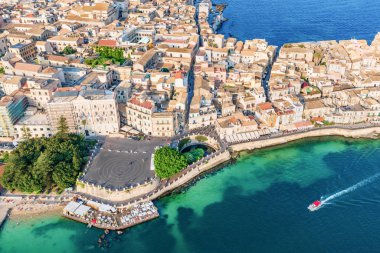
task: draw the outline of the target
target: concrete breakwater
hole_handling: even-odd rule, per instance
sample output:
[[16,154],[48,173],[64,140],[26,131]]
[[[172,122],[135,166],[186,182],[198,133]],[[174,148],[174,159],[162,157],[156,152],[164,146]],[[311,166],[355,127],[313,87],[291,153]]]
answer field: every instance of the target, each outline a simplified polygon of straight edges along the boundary
[[354,138],[359,138],[372,137],[377,134],[380,134],[380,126],[368,126],[370,127],[356,128],[340,127],[318,128],[311,130],[303,132],[299,132],[288,134],[286,134],[268,138],[261,138],[253,141],[235,144],[230,146],[231,151],[236,152],[255,149],[262,148],[284,144],[297,140],[305,138],[319,137],[328,136],[340,136]]

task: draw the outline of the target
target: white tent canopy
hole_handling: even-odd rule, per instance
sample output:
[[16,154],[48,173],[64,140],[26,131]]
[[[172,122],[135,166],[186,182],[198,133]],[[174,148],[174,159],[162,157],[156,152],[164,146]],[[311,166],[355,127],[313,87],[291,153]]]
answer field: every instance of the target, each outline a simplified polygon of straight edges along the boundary
[[88,213],[88,212],[91,208],[88,206],[84,205],[80,205],[75,211],[74,213],[77,215],[82,216],[83,216]]
[[72,201],[68,203],[64,209],[65,212],[74,213],[75,213],[75,210],[82,204],[77,202]]

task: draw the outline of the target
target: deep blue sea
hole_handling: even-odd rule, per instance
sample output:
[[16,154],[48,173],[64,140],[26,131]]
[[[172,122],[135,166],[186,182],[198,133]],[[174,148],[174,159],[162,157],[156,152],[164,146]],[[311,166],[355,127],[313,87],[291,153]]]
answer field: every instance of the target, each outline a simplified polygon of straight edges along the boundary
[[280,46],[285,43],[294,42],[300,42],[322,40],[336,40],[356,38],[372,41],[377,32],[380,31],[380,1],[374,0],[268,0],[216,0],[215,3],[227,3],[228,5],[223,15],[230,20],[223,25],[219,32],[229,36],[231,35],[242,40],[256,38],[265,38],[270,44]]
[[[216,172],[209,174],[181,193],[166,197],[156,202],[161,215],[159,219],[134,227],[118,238],[114,233],[109,238],[109,248],[98,248],[97,241],[102,231],[56,216],[20,220],[12,219],[7,222],[0,233],[0,253],[42,253],[46,252],[65,253],[99,252],[158,253],[249,253],[256,252],[291,253],[298,252],[317,253],[322,252],[341,253],[380,253],[380,178],[372,177],[380,172],[380,141],[343,139],[331,137],[300,141],[243,155],[234,163]],[[229,4],[225,12],[225,17],[230,18],[219,31],[227,35],[231,34],[241,39],[266,38],[271,44],[280,45],[289,42],[356,38],[371,40],[380,28],[380,1],[356,0],[218,0]],[[367,180],[361,187],[355,188],[330,202],[318,211],[312,213],[307,210],[309,203],[323,196],[327,197],[355,185],[362,180]]]

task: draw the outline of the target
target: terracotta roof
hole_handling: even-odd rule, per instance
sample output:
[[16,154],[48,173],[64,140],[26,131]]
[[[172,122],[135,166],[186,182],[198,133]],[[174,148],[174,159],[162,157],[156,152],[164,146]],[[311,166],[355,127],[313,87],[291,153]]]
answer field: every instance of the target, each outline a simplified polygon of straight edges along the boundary
[[318,122],[316,121],[320,122],[323,122],[324,121],[324,117],[312,117],[312,119],[310,120]]
[[50,61],[64,62],[68,61],[68,58],[64,56],[54,55],[50,55],[46,58]]
[[73,91],[79,91],[81,90],[81,86],[77,85],[78,86],[68,87],[60,87],[56,89],[56,92]]
[[110,5],[109,3],[96,3],[96,4],[92,6],[92,10],[103,11],[107,11]]
[[53,74],[58,72],[57,69],[50,67],[45,68],[42,72],[48,74]]
[[264,102],[266,103],[262,103],[258,104],[258,107],[262,110],[268,110],[273,109],[272,104],[269,102]]
[[152,102],[146,100],[142,102],[140,102],[140,100],[135,97],[131,99],[127,102],[129,102],[138,106],[143,107],[147,109],[152,109],[153,107],[153,106]]
[[176,72],[174,77],[177,79],[183,79],[184,77],[183,72],[182,71],[178,71]]
[[100,46],[115,47],[116,47],[117,43],[117,41],[115,40],[109,40],[101,39],[103,40],[99,40],[98,45]]
[[35,72],[39,72],[41,70],[42,66],[34,64],[25,63],[19,62],[18,61],[15,65],[15,69],[17,70],[26,71]]
[[304,121],[300,122],[296,122],[294,125],[298,128],[307,127],[313,127],[313,124],[309,121]]
[[0,102],[0,106],[6,106],[9,102],[13,101],[13,97],[9,96],[3,96],[5,97],[1,98]]

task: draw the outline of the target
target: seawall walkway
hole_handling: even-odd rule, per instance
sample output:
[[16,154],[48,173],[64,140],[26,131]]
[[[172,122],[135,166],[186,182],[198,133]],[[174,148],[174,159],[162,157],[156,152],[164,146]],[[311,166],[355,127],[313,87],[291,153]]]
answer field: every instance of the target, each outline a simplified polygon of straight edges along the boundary
[[341,136],[355,138],[372,137],[376,134],[380,134],[380,124],[359,124],[361,125],[349,126],[332,126],[316,128],[310,130],[300,131],[288,133],[277,133],[269,135],[263,136],[255,140],[251,141],[243,141],[238,143],[234,143],[230,145],[230,149],[235,152],[247,150],[251,150],[259,148],[263,148],[287,143],[293,141],[305,138],[317,137],[330,136]]
[[154,200],[165,195],[178,188],[184,185],[197,177],[203,173],[221,164],[230,160],[231,156],[229,150],[226,148],[224,148],[203,158],[195,163],[190,165],[174,176],[168,179],[161,181],[160,185],[155,189],[149,193],[126,200],[122,201],[110,201],[103,198],[98,198],[92,195],[87,194],[79,192],[77,194],[86,200],[92,200],[97,202],[111,205],[118,208],[124,208],[132,206],[137,204],[143,202]]

